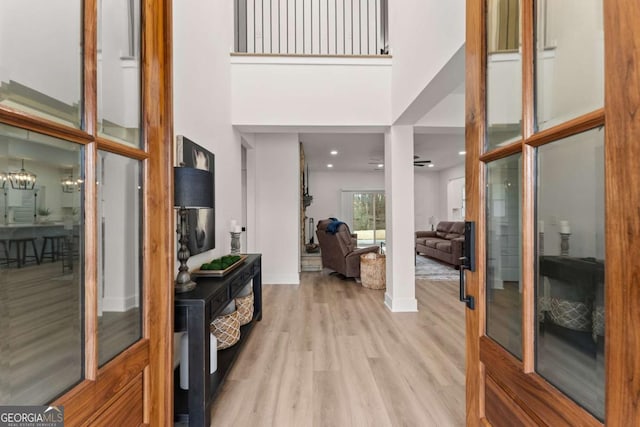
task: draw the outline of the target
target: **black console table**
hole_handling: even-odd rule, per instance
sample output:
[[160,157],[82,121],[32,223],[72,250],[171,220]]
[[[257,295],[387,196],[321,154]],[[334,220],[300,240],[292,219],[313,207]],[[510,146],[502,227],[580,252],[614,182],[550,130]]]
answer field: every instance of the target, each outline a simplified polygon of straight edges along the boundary
[[[175,295],[175,332],[188,332],[189,354],[189,390],[182,390],[179,386],[179,366],[174,373],[174,405],[175,421],[188,422],[190,426],[210,426],[211,404],[253,327],[256,321],[260,321],[262,314],[261,254],[249,254],[242,265],[223,277],[196,277],[197,287],[189,292]],[[210,324],[251,279],[253,279],[254,305],[254,314],[251,322],[241,327],[240,341],[229,348],[218,351],[217,371],[210,375]]]
[[[577,258],[566,256],[541,256],[539,267],[540,274],[552,280],[549,297],[558,300],[584,303],[592,312],[595,307],[604,307],[604,290],[605,266],[603,261],[592,258]],[[603,341],[594,342],[593,336],[594,330],[581,331],[567,328],[553,322],[546,313],[543,319],[543,325],[545,329],[559,336],[580,349],[590,354],[600,351],[598,347],[602,345]]]

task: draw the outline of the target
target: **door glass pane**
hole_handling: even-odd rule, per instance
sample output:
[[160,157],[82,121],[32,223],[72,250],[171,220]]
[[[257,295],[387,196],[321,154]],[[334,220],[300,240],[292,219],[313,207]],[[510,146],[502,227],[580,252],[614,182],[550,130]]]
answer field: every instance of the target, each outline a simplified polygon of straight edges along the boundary
[[40,405],[50,401],[80,381],[83,376],[83,226],[82,222],[83,198],[83,146],[28,131],[0,124],[0,404],[29,405]]
[[352,204],[353,208],[352,216],[353,220],[353,228],[352,233],[357,234],[357,243],[359,247],[374,245],[385,241],[385,196],[383,192],[367,192],[361,193],[357,192],[353,194]]
[[604,190],[604,130],[596,129],[549,144],[538,148],[537,209],[538,256],[537,301],[538,324],[537,333],[537,372],[600,419],[604,419],[604,299],[605,239]]
[[100,1],[98,8],[98,51],[97,55],[98,93],[98,135],[123,143],[139,147],[141,143],[140,132],[141,103],[140,34],[140,0],[123,0],[121,1]]
[[542,130],[602,107],[604,96],[604,48],[603,25],[603,0],[593,0],[569,1],[563,0],[537,0],[536,49],[536,109],[537,129]]
[[521,189],[520,181],[522,164],[521,155],[517,154],[487,164],[487,227],[486,231],[487,241],[487,275],[486,279],[487,317],[487,334],[518,358],[522,358],[522,296],[521,273]]
[[140,181],[141,165],[139,161],[111,153],[100,151],[97,170],[98,184],[99,239],[98,244],[98,362],[102,365],[141,338],[141,248],[140,244],[141,224],[141,197],[142,191]]
[[82,81],[82,0],[1,0],[0,5],[0,94],[0,105],[16,109],[73,127],[80,128]]
[[487,55],[486,98],[487,130],[486,147],[487,151],[520,139],[522,134],[521,128],[522,110],[522,59],[520,51],[520,4],[518,0],[487,0]]

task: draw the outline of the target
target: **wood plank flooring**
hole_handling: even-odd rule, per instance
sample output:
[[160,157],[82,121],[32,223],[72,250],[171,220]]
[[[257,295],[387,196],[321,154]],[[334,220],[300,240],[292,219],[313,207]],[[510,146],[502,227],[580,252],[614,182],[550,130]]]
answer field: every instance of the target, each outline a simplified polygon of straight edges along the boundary
[[[81,380],[83,367],[83,324],[81,279],[82,271],[76,259],[72,269],[64,268],[61,261],[31,264],[19,269],[0,266],[0,404],[39,405],[50,401]],[[98,321],[100,366],[139,339],[141,327],[140,308],[134,308],[126,312],[104,312]]]
[[82,373],[82,324],[80,278],[79,268],[75,268],[72,273],[63,273],[61,262],[34,264],[19,268],[0,268],[0,404],[44,404],[80,380]]
[[212,408],[212,426],[463,426],[465,410],[464,331],[464,305],[457,302],[457,282],[417,280],[416,295],[419,307],[419,313],[391,313],[383,304],[384,291],[368,290],[352,281],[312,272],[302,273],[300,286],[265,285],[263,293],[263,320],[258,323],[224,385]]

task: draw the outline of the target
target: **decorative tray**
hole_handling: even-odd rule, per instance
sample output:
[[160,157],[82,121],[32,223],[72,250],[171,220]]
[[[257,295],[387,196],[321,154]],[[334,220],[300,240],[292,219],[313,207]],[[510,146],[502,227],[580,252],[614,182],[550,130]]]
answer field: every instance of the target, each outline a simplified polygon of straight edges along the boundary
[[199,269],[191,271],[191,275],[195,277],[222,277],[224,276],[238,267],[243,264],[246,259],[247,259],[247,255],[240,255],[240,259],[236,262],[230,266],[223,270],[203,270]]

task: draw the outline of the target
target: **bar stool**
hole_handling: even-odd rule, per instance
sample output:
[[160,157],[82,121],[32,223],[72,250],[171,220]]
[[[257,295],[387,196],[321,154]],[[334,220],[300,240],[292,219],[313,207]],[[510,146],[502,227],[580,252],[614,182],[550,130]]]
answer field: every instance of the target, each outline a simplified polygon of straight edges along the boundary
[[40,261],[44,262],[45,258],[47,258],[54,262],[60,259],[64,242],[65,236],[61,235],[47,235],[43,237],[43,242],[40,254]]
[[[15,238],[9,240],[9,253],[14,242],[16,244],[16,248],[17,268],[20,268],[28,262],[34,260],[39,266],[40,262],[35,242],[35,238],[31,237],[27,238]],[[27,255],[27,245],[29,242],[31,245],[32,251],[32,255]]]
[[17,263],[17,258],[12,258],[10,255],[10,239],[0,239],[0,245],[2,246],[2,250],[0,253],[0,264],[9,266],[13,263]]

